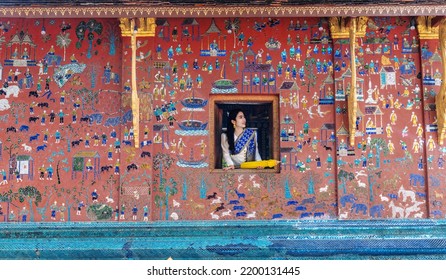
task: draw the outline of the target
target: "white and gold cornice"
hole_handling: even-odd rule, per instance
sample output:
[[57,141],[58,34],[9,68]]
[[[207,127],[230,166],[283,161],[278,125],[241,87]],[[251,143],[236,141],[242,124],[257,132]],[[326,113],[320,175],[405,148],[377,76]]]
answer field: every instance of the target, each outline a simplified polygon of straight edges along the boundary
[[327,6],[322,5],[310,6],[233,6],[223,5],[221,6],[181,6],[177,7],[169,6],[138,6],[140,7],[116,6],[60,7],[0,7],[0,17],[42,17],[49,16],[53,17],[76,18],[101,17],[106,18],[165,17],[163,18],[176,17],[251,17],[255,16],[266,17],[288,17],[292,16],[319,17],[370,16],[396,16],[400,15],[411,16],[440,16],[446,14],[446,5],[383,5]]

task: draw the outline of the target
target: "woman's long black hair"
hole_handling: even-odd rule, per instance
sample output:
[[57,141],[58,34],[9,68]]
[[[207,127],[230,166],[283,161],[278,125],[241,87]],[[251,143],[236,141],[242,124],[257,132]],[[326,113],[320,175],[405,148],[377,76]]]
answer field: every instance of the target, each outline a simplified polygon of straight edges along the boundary
[[243,113],[243,110],[240,108],[236,108],[231,110],[230,110],[228,115],[227,122],[227,128],[226,133],[228,141],[229,146],[229,150],[231,154],[234,154],[234,148],[235,150],[234,143],[234,126],[232,122],[230,121],[234,120],[235,122],[237,114],[238,115],[239,111]]

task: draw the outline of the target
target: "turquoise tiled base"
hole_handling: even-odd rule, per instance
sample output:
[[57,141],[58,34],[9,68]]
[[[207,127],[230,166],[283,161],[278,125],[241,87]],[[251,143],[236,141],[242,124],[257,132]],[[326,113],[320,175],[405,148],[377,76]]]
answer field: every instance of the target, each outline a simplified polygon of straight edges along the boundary
[[312,221],[259,221],[243,222],[239,221],[221,222],[208,221],[133,223],[3,223],[0,228],[0,259],[99,259],[103,260],[118,259],[166,259],[170,257],[176,259],[336,259],[446,259],[446,222],[437,220],[331,221],[324,220]]

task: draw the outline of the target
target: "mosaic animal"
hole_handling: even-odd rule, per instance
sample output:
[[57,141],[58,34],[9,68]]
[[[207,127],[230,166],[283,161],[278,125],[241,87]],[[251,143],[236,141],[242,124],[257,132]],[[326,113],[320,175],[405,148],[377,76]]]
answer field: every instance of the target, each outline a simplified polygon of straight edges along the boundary
[[214,204],[222,203],[221,197],[219,196],[216,197],[218,198],[213,199],[211,203],[211,205]]
[[224,204],[225,203],[221,203],[220,206],[218,206],[215,210],[215,212],[221,211],[221,210],[225,209]]
[[71,145],[72,147],[79,146],[82,141],[83,143],[83,139],[77,139],[79,140],[75,140],[71,142]]
[[85,116],[80,118],[80,123],[85,122],[86,123],[90,123],[90,119],[89,116]]
[[244,217],[248,214],[245,212],[237,212],[236,215],[236,217]]
[[29,117],[29,122],[32,122],[36,123],[37,121],[38,119],[39,121],[39,117],[37,117],[31,116],[33,117]]
[[247,196],[243,193],[241,193],[236,190],[235,191],[235,192],[239,199],[241,198],[245,198]]
[[18,96],[20,92],[20,88],[16,85],[11,85],[13,86],[9,86],[6,88],[4,87],[0,89],[5,95],[6,99],[7,98],[11,97],[11,95],[14,97],[18,97]]
[[303,205],[310,203],[315,203],[315,198],[314,196],[310,198],[303,199],[301,203]]
[[144,158],[147,157],[151,157],[151,153],[147,151],[143,151],[140,156],[140,157]]
[[96,124],[101,124],[102,122],[103,117],[102,114],[98,113],[92,113],[94,114],[85,115],[86,117],[88,116],[90,120],[90,123],[96,122]]
[[358,199],[356,198],[355,198],[354,194],[347,194],[349,195],[345,195],[340,198],[340,202],[343,208],[344,207],[346,206],[346,203],[353,203]]
[[30,91],[28,95],[28,97],[33,97],[31,96],[38,97],[39,97],[37,91]]
[[312,213],[310,212],[303,212],[305,213],[301,213],[300,217],[301,219],[310,218]]
[[106,165],[108,166],[102,166],[101,168],[101,172],[105,172],[108,171],[113,168],[111,165]]
[[40,151],[44,151],[47,146],[46,144],[42,144],[44,145],[37,146],[37,152]]
[[323,218],[325,215],[325,213],[323,212],[315,212],[313,215],[314,218]]
[[406,190],[404,188],[402,184],[400,188],[399,187],[398,195],[403,197],[403,202],[406,202],[407,198],[409,198],[410,197],[412,202],[415,202],[416,200],[416,195],[414,191]]
[[50,54],[46,54],[44,58],[45,61],[46,59],[47,64],[50,65],[54,64],[56,65],[60,65],[61,61],[62,61],[62,57],[60,55]]
[[38,107],[42,108],[46,107],[47,109],[49,106],[48,102],[39,102],[37,105]]
[[30,142],[32,142],[34,140],[38,140],[38,138],[40,134],[38,132],[37,134],[30,136]]
[[113,118],[108,118],[105,123],[104,126],[117,126],[120,122],[120,117],[111,117]]
[[146,140],[141,142],[141,147],[147,146],[153,143],[152,142],[151,140]]
[[22,146],[24,149],[24,151],[29,152],[33,151],[32,150],[32,147],[24,143],[23,142]]
[[417,174],[410,174],[410,184],[411,186],[415,186],[419,185],[421,187],[425,185],[425,181],[424,176]]
[[10,107],[9,101],[6,99],[0,99],[0,111],[3,111],[9,109]]
[[396,218],[398,214],[400,218],[403,218],[404,216],[404,209],[401,207],[395,205],[393,201],[392,200],[389,204],[389,208],[391,208],[392,212],[392,218]]
[[137,165],[134,163],[131,164],[126,167],[127,171],[136,170],[138,169]]
[[20,132],[24,131],[28,131],[29,130],[29,126],[25,125],[21,125],[19,129],[19,131],[22,131]]
[[215,191],[213,194],[209,195],[207,195],[207,199],[215,199],[217,197],[217,193]]
[[11,127],[7,127],[6,132],[16,132],[16,128],[12,126]]
[[128,140],[124,140],[123,143],[127,146],[131,146],[132,144],[132,142]]

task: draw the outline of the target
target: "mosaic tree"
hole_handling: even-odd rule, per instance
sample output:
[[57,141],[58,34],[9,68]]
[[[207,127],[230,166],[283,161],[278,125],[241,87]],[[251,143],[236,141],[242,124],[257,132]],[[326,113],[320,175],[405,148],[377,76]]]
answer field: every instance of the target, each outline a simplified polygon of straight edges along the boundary
[[302,81],[302,85],[305,85],[306,83],[308,94],[310,91],[310,87],[314,87],[316,85],[317,81],[317,77],[315,73],[314,72],[314,67],[316,63],[316,60],[313,58],[306,58],[304,62],[305,67],[307,82]]
[[58,191],[57,196],[61,198],[64,202],[67,208],[67,221],[71,221],[71,212],[70,210],[75,207],[74,205],[78,203],[78,199],[81,195],[81,194],[80,190],[79,192],[77,186],[72,187],[74,188],[69,188],[61,187]]
[[290,189],[290,183],[289,176],[286,176],[284,183],[284,197],[287,199],[291,199],[292,197]]
[[234,44],[233,46],[235,49],[236,45],[236,35],[238,34],[240,27],[240,22],[239,18],[233,18],[235,19],[230,20],[232,19],[225,20],[225,28],[229,34],[232,33],[233,35],[234,40]]
[[52,199],[51,198],[57,191],[56,184],[55,186],[54,184],[50,186],[46,185],[45,184],[42,196],[44,198],[46,198],[42,200],[45,201],[43,205],[39,205],[42,207],[38,207],[36,208],[37,212],[41,215],[41,219],[43,222],[46,218],[46,212]]
[[57,36],[56,41],[56,45],[62,48],[63,48],[64,53],[63,57],[63,61],[67,60],[66,59],[66,50],[69,46],[71,42],[71,40],[69,37],[69,33],[63,33],[58,35]]
[[19,122],[19,119],[23,119],[25,117],[25,113],[27,105],[24,103],[20,103],[12,101],[10,107],[11,105],[10,111],[15,121],[16,126]]
[[29,202],[30,220],[32,222],[34,222],[34,217],[33,204],[37,207],[42,200],[42,196],[40,192],[36,187],[32,186],[27,186],[23,188],[19,188],[18,193],[18,198],[21,203],[25,201]]
[[[7,206],[6,213],[10,213],[10,208],[12,201],[13,201],[18,198],[18,194],[14,192],[11,189],[6,192],[0,193],[0,202],[6,202],[7,204]],[[8,219],[8,215],[6,214],[5,216],[5,220],[7,223]]]
[[119,32],[119,26],[116,24],[111,24],[111,22],[108,26],[105,36],[108,39],[108,43],[104,43],[108,45],[109,45],[109,55],[113,55],[112,56],[116,54],[116,45],[120,40],[120,36],[118,36]]
[[338,174],[338,178],[341,182],[340,186],[339,184],[339,189],[342,189],[344,195],[345,193],[346,195],[347,189],[346,191],[347,181],[352,181],[355,177],[355,175],[351,172],[350,172],[344,170],[340,170]]
[[261,185],[265,186],[266,184],[267,188],[267,192],[269,193],[274,191],[277,181],[277,176],[274,175],[276,174],[268,173],[261,173],[257,175],[262,179],[262,183]]
[[312,170],[310,170],[303,175],[300,181],[305,185],[307,186],[307,193],[310,194],[315,194],[314,187],[316,185],[318,185],[322,183],[322,181],[321,176]]
[[370,145],[372,149],[375,149],[375,153],[376,165],[375,163],[376,168],[380,168],[381,154],[382,152],[386,157],[389,152],[389,150],[387,144],[383,138],[373,138]]
[[228,200],[229,187],[234,185],[235,181],[234,175],[229,173],[225,173],[221,175],[220,174],[219,180],[217,184],[217,188],[221,190],[224,194],[224,200]]
[[95,112],[98,111],[95,107],[99,102],[99,91],[96,91],[96,92],[84,87],[84,88],[78,90],[72,89],[69,90],[68,93],[69,96],[73,96],[72,97],[73,104],[77,98],[80,98],[82,106],[82,110],[89,109]]
[[[76,28],[76,35],[78,39],[78,43],[77,41],[76,46],[79,50],[80,46],[81,48],[82,42],[85,38],[85,33],[88,32],[87,36],[88,42],[87,58],[91,59],[92,55],[93,42],[95,38],[95,33],[101,36],[103,28],[102,23],[99,22],[94,19],[90,19],[88,22],[82,21],[80,22]],[[96,41],[96,42],[99,46],[101,44],[101,40],[99,37]]]
[[[175,180],[175,186],[169,186],[166,184],[167,180],[163,175],[163,171],[164,169],[168,170],[173,164],[174,160],[169,154],[157,153],[153,160],[153,167],[154,171],[159,171],[159,175],[155,175],[154,186],[159,186],[158,188],[154,187],[154,191],[159,192],[155,197],[155,202],[156,206],[160,209],[160,219],[162,219],[162,208],[164,207],[168,208],[168,199],[169,195],[172,195],[177,192]],[[166,209],[166,221],[168,218],[168,209]]]

